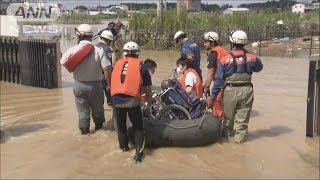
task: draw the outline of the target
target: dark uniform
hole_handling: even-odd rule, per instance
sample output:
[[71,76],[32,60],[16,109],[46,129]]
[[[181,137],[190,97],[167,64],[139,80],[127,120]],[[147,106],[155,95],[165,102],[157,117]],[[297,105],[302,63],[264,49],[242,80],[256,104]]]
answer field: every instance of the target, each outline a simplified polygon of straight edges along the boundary
[[[112,106],[112,102],[111,98],[110,89],[109,89],[110,87],[107,82],[106,78],[105,78],[104,74],[102,74],[100,80],[101,83],[105,94],[105,96],[107,99],[107,104],[110,106]],[[112,52],[110,48],[108,46],[101,42],[99,42],[96,46],[100,48],[105,52],[107,60],[109,61],[112,66]]]
[[201,57],[200,50],[198,46],[195,42],[190,39],[186,39],[183,43],[181,50],[181,57],[184,58],[188,59],[188,67],[194,69],[200,77],[202,81],[202,71],[200,68],[200,61]]
[[214,85],[212,89],[212,98],[215,99],[218,93],[223,89],[223,98],[224,120],[226,129],[229,136],[233,135],[235,129],[235,141],[240,143],[244,141],[248,132],[248,126],[249,120],[254,98],[253,86],[251,82],[251,79],[253,72],[258,72],[263,69],[263,65],[260,59],[253,55],[247,52],[243,49],[233,49],[231,53],[223,58],[218,65],[217,71],[215,77]]

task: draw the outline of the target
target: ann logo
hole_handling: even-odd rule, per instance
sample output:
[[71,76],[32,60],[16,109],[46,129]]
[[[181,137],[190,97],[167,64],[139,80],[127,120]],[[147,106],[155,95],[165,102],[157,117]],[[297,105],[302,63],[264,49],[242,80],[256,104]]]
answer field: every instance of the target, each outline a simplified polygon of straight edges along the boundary
[[18,21],[53,21],[57,19],[60,15],[60,9],[57,4],[49,3],[12,3],[7,9],[7,15],[19,18]]
[[44,18],[42,17],[50,18],[51,14],[52,6],[49,6],[49,9],[48,9],[44,7],[38,7],[34,8],[31,6],[27,7],[27,12],[25,12],[25,7],[20,6],[15,13],[15,16],[22,16],[24,18],[30,18],[30,14],[31,16],[32,14],[33,18]]

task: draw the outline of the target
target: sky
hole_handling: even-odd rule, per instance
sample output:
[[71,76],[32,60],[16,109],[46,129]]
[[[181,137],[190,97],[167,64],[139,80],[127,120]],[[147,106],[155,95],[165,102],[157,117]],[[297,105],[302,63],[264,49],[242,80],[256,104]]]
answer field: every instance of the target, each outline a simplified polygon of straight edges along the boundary
[[[74,7],[79,5],[83,5],[89,7],[95,7],[98,5],[106,6],[111,4],[130,3],[156,3],[159,1],[157,0],[62,0],[64,1],[56,0],[41,0],[44,2],[55,2],[63,4],[64,7],[68,7],[69,8]],[[229,4],[233,6],[234,7],[236,7],[241,4],[257,3],[261,2],[260,3],[266,2],[269,0],[203,0],[200,2],[204,3],[213,4],[223,5],[221,4]],[[313,0],[296,0],[294,1],[301,2],[310,2]],[[167,0],[167,2],[176,2],[176,0]]]

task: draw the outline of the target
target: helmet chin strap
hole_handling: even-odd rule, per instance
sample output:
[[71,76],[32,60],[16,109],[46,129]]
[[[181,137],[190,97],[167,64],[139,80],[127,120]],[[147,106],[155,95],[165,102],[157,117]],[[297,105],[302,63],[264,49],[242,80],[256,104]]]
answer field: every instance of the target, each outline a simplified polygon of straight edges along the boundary
[[230,49],[232,50],[234,46],[234,43],[230,42]]

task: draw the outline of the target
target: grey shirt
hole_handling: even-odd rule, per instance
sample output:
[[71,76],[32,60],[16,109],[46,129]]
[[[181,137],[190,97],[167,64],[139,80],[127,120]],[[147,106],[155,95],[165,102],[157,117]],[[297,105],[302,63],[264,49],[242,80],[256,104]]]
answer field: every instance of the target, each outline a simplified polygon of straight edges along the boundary
[[[78,81],[99,81],[101,76],[101,72],[103,68],[105,68],[109,66],[111,66],[111,64],[107,59],[105,54],[103,50],[95,46],[94,47],[93,52],[89,55],[79,64],[73,72],[73,78]],[[68,49],[63,55],[60,61],[62,65],[68,58],[71,55],[75,52],[81,47],[85,44],[88,43],[92,44],[91,42],[86,40],[83,40],[79,42],[79,44]]]

